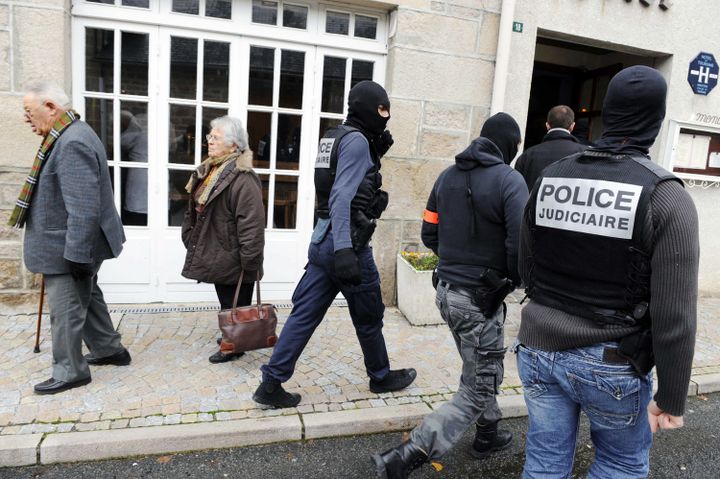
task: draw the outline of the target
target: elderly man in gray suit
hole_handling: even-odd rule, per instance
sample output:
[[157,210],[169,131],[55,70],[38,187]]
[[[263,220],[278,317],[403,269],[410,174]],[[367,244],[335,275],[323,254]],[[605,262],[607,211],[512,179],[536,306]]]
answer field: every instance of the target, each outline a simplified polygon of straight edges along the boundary
[[[31,85],[24,98],[25,120],[36,134],[44,138],[9,223],[18,228],[25,227],[24,246],[24,262],[29,271],[44,274],[51,321],[53,362],[52,377],[34,387],[37,394],[53,394],[87,384],[92,380],[88,365],[128,365],[131,359],[112,323],[103,295],[97,283],[97,273],[103,260],[119,256],[125,238],[123,228],[113,200],[113,193],[104,146],[92,129],[71,109],[68,97],[62,89],[50,83]],[[83,339],[91,353],[83,357],[81,347]]]

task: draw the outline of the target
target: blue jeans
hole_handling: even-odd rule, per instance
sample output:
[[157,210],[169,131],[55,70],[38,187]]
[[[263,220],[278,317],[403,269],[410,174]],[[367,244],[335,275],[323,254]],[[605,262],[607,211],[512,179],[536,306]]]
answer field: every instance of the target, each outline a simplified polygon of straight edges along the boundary
[[457,393],[448,402],[426,417],[420,425],[411,432],[410,440],[424,451],[431,460],[440,458],[457,443],[464,432],[476,422],[483,425],[496,424],[502,417],[496,398],[504,375],[503,359],[505,353],[504,342],[505,307],[499,307],[492,316],[484,316],[471,297],[465,293],[449,290],[446,283],[441,282],[437,287],[436,304],[444,320],[448,325],[452,334],[462,361],[462,372]]
[[261,366],[263,381],[274,383],[286,382],[293,374],[297,361],[315,330],[320,323],[338,292],[342,292],[347,301],[349,311],[364,357],[366,371],[369,377],[376,380],[383,380],[390,370],[389,360],[382,330],[383,325],[384,307],[381,296],[379,275],[372,254],[372,248],[366,247],[357,252],[362,278],[361,284],[356,286],[341,283],[335,273],[332,231],[328,233],[320,243],[310,243],[306,270],[292,296],[293,308],[281,332],[268,364]]
[[519,345],[515,346],[519,375],[523,386],[529,417],[523,478],[571,478],[578,430],[580,410],[584,411],[590,421],[591,439],[596,449],[595,457],[587,478],[607,478],[618,479],[647,477],[649,470],[649,452],[653,441],[647,417],[647,408],[652,392],[652,375],[639,376],[629,364],[613,364],[602,361],[604,348],[617,348],[617,341],[556,352],[548,352]]

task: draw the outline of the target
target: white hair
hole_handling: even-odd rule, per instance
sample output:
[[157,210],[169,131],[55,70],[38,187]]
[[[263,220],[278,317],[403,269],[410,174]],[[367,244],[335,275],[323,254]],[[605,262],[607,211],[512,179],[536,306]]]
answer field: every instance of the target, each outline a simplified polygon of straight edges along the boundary
[[222,131],[224,135],[224,140],[227,145],[236,145],[239,151],[245,151],[248,147],[248,136],[247,132],[244,128],[241,120],[235,117],[227,116],[224,116],[213,119],[210,123],[211,129],[216,128]]
[[68,96],[60,86],[51,82],[42,81],[30,84],[26,90],[26,93],[31,94],[41,101],[51,101],[59,107],[63,109],[70,109],[72,105]]

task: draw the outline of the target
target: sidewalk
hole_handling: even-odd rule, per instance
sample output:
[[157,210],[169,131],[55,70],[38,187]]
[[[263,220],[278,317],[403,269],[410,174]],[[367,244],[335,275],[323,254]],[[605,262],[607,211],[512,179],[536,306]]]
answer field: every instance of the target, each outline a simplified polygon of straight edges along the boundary
[[[271,350],[254,351],[233,362],[213,366],[207,359],[216,349],[217,322],[214,310],[167,312],[176,305],[135,305],[125,308],[114,306],[113,318],[134,360],[129,367],[92,367],[93,380],[90,385],[53,396],[33,395],[32,385],[49,378],[51,360],[48,316],[43,317],[41,354],[33,354],[35,318],[31,313],[0,316],[0,466],[76,461],[226,447],[405,429],[415,426],[423,416],[451,397],[457,385],[461,365],[447,326],[412,327],[397,309],[387,309],[384,332],[393,368],[415,367],[419,374],[414,384],[403,391],[378,395],[370,392],[362,356],[347,309],[334,306],[318,329],[300,359],[296,373],[285,387],[304,396],[298,408],[263,411],[251,398],[260,381],[259,368],[268,358]],[[697,344],[690,395],[720,390],[720,299],[704,298],[700,300]],[[526,414],[513,354],[508,354],[505,363],[505,377],[499,401],[506,417]],[[506,346],[513,343],[519,324],[518,296],[511,298],[506,326]],[[280,309],[280,329],[290,310]]]

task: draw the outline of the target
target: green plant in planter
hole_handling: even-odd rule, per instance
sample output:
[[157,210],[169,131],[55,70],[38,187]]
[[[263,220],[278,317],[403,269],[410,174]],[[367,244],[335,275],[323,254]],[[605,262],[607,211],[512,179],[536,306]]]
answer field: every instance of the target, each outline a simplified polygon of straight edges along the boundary
[[439,259],[435,254],[430,252],[424,253],[403,251],[401,254],[404,259],[415,269],[419,271],[432,271],[437,266]]

